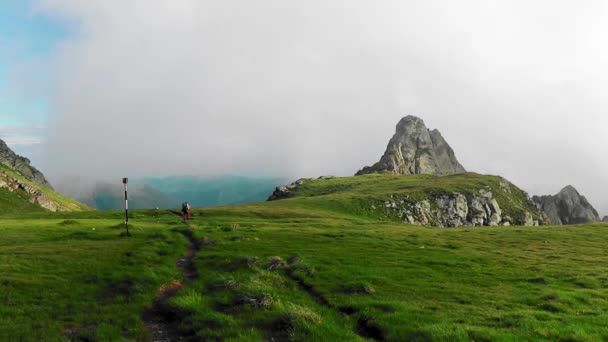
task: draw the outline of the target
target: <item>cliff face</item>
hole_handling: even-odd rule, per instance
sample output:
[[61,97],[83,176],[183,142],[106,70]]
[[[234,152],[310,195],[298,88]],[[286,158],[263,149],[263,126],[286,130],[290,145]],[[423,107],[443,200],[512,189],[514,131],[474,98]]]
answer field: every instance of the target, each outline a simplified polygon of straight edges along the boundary
[[46,179],[44,175],[38,170],[32,166],[30,160],[24,157],[19,156],[10,149],[4,141],[0,140],[0,163],[5,165],[14,170],[18,172],[24,177],[29,180],[35,183],[46,187],[50,189],[53,189],[50,183]]
[[366,167],[356,173],[360,175],[374,173],[384,173],[404,175],[419,174],[429,174],[438,176],[465,173],[465,169],[458,161],[454,152],[438,130],[429,130],[421,119],[414,116],[407,116],[400,120],[396,128],[396,132],[389,142],[386,150],[380,161],[370,167]]
[[537,205],[547,216],[551,224],[558,225],[579,224],[600,221],[598,213],[588,201],[573,186],[567,186],[554,196],[535,196],[533,199]]

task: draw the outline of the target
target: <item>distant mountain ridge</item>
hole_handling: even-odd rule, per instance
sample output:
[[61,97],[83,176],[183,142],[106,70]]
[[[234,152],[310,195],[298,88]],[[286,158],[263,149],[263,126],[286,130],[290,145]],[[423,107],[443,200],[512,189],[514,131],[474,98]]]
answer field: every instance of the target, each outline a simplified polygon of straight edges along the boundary
[[411,115],[401,119],[396,127],[396,132],[389,142],[385,152],[380,161],[372,166],[365,167],[356,173],[356,175],[375,173],[384,173],[402,175],[427,174],[441,176],[466,173],[465,169],[457,159],[454,152],[438,130],[429,130],[422,119]]
[[[134,209],[161,208],[165,209],[179,207],[183,202],[187,201],[195,207],[203,207],[251,203],[264,201],[272,192],[275,187],[289,181],[285,178],[230,176],[202,177],[196,176],[173,176],[169,177],[148,177],[131,180],[129,188],[130,207]],[[100,210],[124,209],[124,190],[121,182],[111,183],[105,182],[93,182],[85,187],[72,188],[64,184],[60,185],[60,191],[85,203]]]

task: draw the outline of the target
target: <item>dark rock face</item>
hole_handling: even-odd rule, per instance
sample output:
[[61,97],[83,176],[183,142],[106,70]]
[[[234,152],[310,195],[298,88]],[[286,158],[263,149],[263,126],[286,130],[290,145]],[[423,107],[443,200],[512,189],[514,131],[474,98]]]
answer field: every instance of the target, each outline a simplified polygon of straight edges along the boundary
[[465,173],[465,169],[458,161],[454,152],[438,130],[429,130],[421,119],[414,116],[407,116],[400,120],[396,128],[396,132],[390,141],[384,154],[379,162],[370,167],[365,167],[355,175],[360,175],[372,173],[387,173],[403,175],[420,174],[429,174],[438,176]]
[[42,173],[32,166],[30,160],[24,157],[22,157],[16,154],[8,147],[4,141],[0,140],[0,163],[6,165],[12,169],[17,171],[27,179],[37,184],[53,189],[50,183],[46,179]]
[[602,220],[602,222],[608,222],[608,216],[605,216]]
[[558,225],[580,224],[599,221],[600,219],[598,213],[588,201],[572,186],[567,186],[556,195],[552,196],[534,196],[533,199],[541,211],[545,213],[551,224]]

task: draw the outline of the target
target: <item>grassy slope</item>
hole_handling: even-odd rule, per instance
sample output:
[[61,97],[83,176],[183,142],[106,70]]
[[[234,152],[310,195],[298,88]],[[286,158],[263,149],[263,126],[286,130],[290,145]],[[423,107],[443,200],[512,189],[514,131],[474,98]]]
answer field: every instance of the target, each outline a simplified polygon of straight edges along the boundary
[[[263,339],[272,336],[290,336],[295,340],[356,340],[376,330],[387,340],[445,340],[468,341],[568,340],[581,341],[608,339],[608,312],[608,278],[605,274],[608,257],[605,253],[608,224],[569,227],[436,229],[370,221],[312,210],[306,219],[299,210],[292,212],[271,210],[267,204],[205,210],[206,219],[197,222],[197,233],[206,246],[199,256],[198,263],[202,277],[191,289],[182,293],[173,304],[194,320],[192,327],[203,338],[218,336],[239,340]],[[265,264],[275,255],[286,260],[296,254],[303,260],[278,271],[267,271]],[[274,304],[264,309],[243,303],[242,298],[262,298],[271,297]],[[302,290],[289,276],[291,271],[312,288],[313,295]],[[330,303],[326,306],[314,297],[320,295]],[[241,227],[237,230],[226,229],[236,223]],[[258,260],[252,265],[243,260]],[[208,324],[217,328],[209,331]]]
[[[0,172],[4,172],[17,179],[27,185],[37,188],[45,195],[60,206],[65,211],[82,211],[91,210],[87,206],[72,199],[61,195],[48,188],[25,179],[22,175],[2,164],[0,164]],[[17,194],[12,194],[6,189],[0,189],[0,215],[5,214],[12,214],[20,212],[34,212],[36,211],[45,210],[37,205],[29,203],[25,195]]]
[[[29,219],[0,219],[0,307],[0,341],[56,341],[69,340],[60,333],[73,330],[73,337],[99,341],[142,340],[148,337],[141,321],[141,313],[153,299],[158,288],[171,279],[179,279],[180,275],[175,266],[175,259],[185,250],[186,242],[181,234],[170,232],[168,227],[180,227],[179,222],[170,217],[159,220],[150,216],[146,222],[139,221],[133,229],[135,235],[131,238],[118,237],[124,228],[120,224],[122,216],[114,213],[106,213],[103,218],[91,219],[66,220],[58,218],[53,214],[43,214],[47,218]],[[91,212],[92,216],[102,216],[98,213]]]
[[[395,198],[409,198],[415,201],[427,199],[433,204],[432,195],[458,192],[468,197],[479,193],[480,189],[488,187],[492,189],[495,198],[504,212],[516,220],[524,218],[524,211],[530,212],[535,218],[539,219],[532,201],[528,199],[526,194],[514,185],[509,183],[509,192],[505,191],[501,185],[504,181],[501,177],[481,175],[474,173],[463,174],[441,177],[437,177],[429,175],[417,175],[404,177],[396,175],[371,174],[362,176],[305,181],[297,190],[295,200],[312,199],[314,203],[326,208],[330,207],[337,210],[342,210],[354,214],[376,218],[384,217],[382,210],[372,210],[371,205],[381,208],[387,200],[391,201]],[[398,218],[389,216],[390,220]]]
[[[369,177],[380,184],[367,190],[345,192],[242,206],[196,210],[192,226],[202,248],[196,259],[199,278],[171,301],[180,318],[183,333],[193,333],[201,339],[237,341],[275,340],[356,341],[372,336],[393,341],[415,340],[492,341],[549,340],[608,340],[608,278],[606,274],[608,224],[528,228],[516,227],[439,229],[403,225],[364,210],[353,198],[382,197],[395,188],[390,179]],[[182,226],[175,217],[134,211],[135,236],[130,239],[118,238],[120,228],[111,228],[122,220],[121,212],[33,213],[25,220],[14,218],[0,221],[0,320],[0,340],[62,339],[61,330],[81,326],[80,334],[93,340],[145,339],[140,314],[160,285],[179,277],[174,262],[187,246],[182,236],[169,230]],[[297,254],[301,260],[269,270],[268,263],[276,255],[286,261]],[[447,176],[440,186],[468,187]],[[398,181],[405,192],[412,178]],[[341,179],[317,183],[334,186]],[[61,223],[68,218],[78,222],[70,224]],[[359,176],[345,182],[361,182]],[[317,190],[308,189],[313,196]]]
[[13,214],[28,212],[38,212],[45,211],[43,208],[35,204],[30,203],[28,199],[24,195],[17,193],[12,193],[4,188],[0,188],[0,215]]

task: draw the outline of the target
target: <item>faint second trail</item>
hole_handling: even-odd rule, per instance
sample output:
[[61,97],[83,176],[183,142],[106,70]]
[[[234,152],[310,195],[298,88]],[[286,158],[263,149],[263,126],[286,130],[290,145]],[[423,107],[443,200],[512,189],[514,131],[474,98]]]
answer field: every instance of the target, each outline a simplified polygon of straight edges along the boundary
[[190,231],[180,231],[189,240],[189,245],[185,254],[176,262],[176,266],[182,274],[183,282],[176,280],[162,286],[159,290],[155,300],[151,307],[147,309],[143,316],[144,324],[150,333],[152,342],[192,341],[195,340],[190,334],[185,334],[179,331],[179,318],[176,312],[173,311],[168,304],[169,300],[176,295],[178,291],[189,285],[197,276],[197,272],[194,263],[194,259],[198,250],[195,238]]

